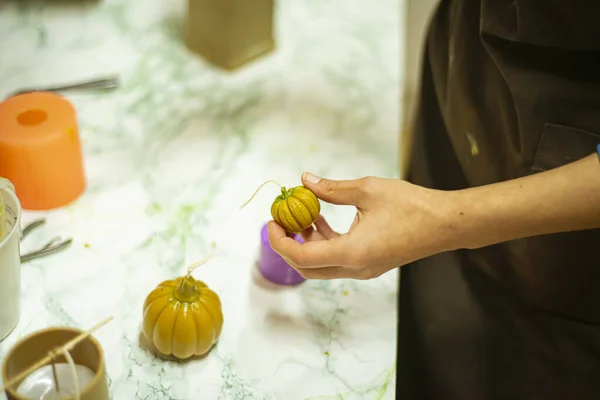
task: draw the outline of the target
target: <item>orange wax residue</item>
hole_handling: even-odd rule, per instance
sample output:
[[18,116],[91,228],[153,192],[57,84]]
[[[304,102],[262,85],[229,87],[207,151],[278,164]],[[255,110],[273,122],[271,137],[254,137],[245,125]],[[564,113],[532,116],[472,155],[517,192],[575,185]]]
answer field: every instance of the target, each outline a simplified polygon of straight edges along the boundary
[[73,106],[67,99],[50,92],[34,92],[11,97],[0,103],[0,176],[6,177],[14,184],[17,195],[24,209],[35,210],[47,210],[66,205],[82,194],[86,186],[76,112]]

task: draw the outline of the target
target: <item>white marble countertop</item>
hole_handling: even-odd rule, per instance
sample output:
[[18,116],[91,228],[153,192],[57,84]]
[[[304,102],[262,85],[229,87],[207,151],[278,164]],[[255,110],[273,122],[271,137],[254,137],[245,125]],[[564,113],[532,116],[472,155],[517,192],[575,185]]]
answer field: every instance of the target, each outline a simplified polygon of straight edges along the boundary
[[[107,0],[94,3],[25,1],[0,3],[0,97],[21,87],[71,82],[118,72],[123,83],[116,92],[69,95],[78,112],[88,183],[87,192],[70,206],[45,213],[25,212],[24,223],[44,215],[48,223],[21,243],[24,253],[57,235],[75,239],[68,251],[22,265],[22,317],[16,330],[0,344],[0,360],[19,337],[48,326],[64,325],[88,328],[111,314],[116,319],[96,334],[105,351],[112,398],[116,400],[209,399],[394,399],[395,383],[397,270],[371,281],[308,281],[298,287],[275,290],[259,284],[254,277],[261,227],[270,217],[269,208],[277,189],[265,188],[243,212],[238,208],[262,181],[273,178],[287,185],[296,185],[305,169],[330,178],[354,178],[368,175],[397,176],[400,4],[394,0],[367,3],[359,0],[285,0],[277,2],[277,51],[231,74],[214,69],[187,51],[180,37],[185,9],[184,1],[147,1]],[[220,341],[207,358],[182,365],[161,361],[138,345],[144,296],[160,282],[183,274],[186,265],[210,253],[216,258],[193,274],[214,289],[222,299],[225,324]],[[337,229],[345,230],[353,219],[353,209],[323,205],[323,213]]]

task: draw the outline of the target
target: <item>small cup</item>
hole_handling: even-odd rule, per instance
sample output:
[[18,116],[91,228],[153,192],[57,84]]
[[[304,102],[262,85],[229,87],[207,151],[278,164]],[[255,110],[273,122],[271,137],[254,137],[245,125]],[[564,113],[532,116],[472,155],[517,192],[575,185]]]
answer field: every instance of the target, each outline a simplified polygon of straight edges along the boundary
[[21,205],[14,191],[14,187],[11,182],[4,178],[0,178],[0,195],[4,198],[7,233],[5,237],[0,237],[0,342],[8,336],[15,328],[18,323],[20,317],[21,299],[21,286],[20,271],[21,267],[20,258],[20,235]]
[[[261,246],[259,262],[258,263],[260,272],[267,280],[280,285],[298,285],[306,280],[294,269],[278,254],[271,248],[268,237],[268,224],[266,224],[262,227],[261,234]],[[305,243],[300,235],[295,234],[294,239],[301,243]]]
[[[55,327],[42,330],[25,337],[16,343],[5,357],[2,367],[2,380],[6,383],[47,356],[50,351],[62,346],[72,339],[84,332],[75,328],[63,327]],[[87,385],[80,388],[80,400],[110,400],[104,356],[101,346],[93,336],[89,336],[73,347],[69,352],[75,364],[87,367],[96,374]],[[19,395],[17,390],[25,378],[4,390],[8,400],[30,400]],[[61,356],[54,360],[58,363],[66,363],[65,357]]]

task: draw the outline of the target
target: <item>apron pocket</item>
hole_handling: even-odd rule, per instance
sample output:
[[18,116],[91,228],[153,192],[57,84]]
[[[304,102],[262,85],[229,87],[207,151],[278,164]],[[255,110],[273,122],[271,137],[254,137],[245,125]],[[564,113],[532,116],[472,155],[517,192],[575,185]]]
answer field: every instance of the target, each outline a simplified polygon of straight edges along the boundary
[[553,169],[576,161],[586,157],[595,152],[597,146],[600,142],[600,134],[595,133],[568,126],[547,123],[544,127],[543,131],[534,159],[531,172],[535,173]]

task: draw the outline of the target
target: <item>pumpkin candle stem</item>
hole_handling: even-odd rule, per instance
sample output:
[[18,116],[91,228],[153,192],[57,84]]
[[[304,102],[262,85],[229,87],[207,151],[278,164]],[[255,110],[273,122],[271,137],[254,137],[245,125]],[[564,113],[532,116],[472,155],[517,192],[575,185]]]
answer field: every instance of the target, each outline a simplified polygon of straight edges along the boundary
[[291,192],[285,187],[281,187],[281,191],[283,199],[284,200],[289,198],[290,196],[291,198]]
[[184,278],[177,287],[177,294],[176,298],[181,301],[188,302],[194,302],[197,296],[194,278],[190,276],[185,276]]
[[196,299],[198,294],[196,288],[194,278],[190,275],[195,269],[209,261],[213,256],[209,256],[201,260],[196,262],[191,265],[187,268],[187,274],[177,287],[177,291],[183,301],[187,301],[192,302]]
[[[281,188],[283,194],[285,190],[285,192],[288,193],[287,189],[277,182],[273,180],[268,180],[261,184],[256,190],[249,200],[245,202],[241,207],[240,205],[240,209],[242,209],[252,201],[253,199],[257,194],[265,185],[269,183],[273,183],[277,185]],[[289,198],[289,193],[288,196]]]

